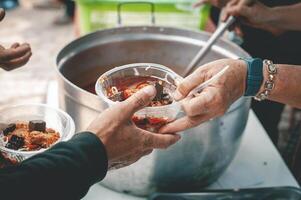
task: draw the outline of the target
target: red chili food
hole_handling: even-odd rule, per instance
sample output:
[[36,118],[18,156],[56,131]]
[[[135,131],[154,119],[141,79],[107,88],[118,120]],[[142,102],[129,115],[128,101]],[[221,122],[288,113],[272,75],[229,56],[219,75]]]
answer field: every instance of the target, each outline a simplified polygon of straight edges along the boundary
[[[157,95],[156,96],[150,104],[151,107],[167,105],[172,103],[173,101],[170,95],[164,88],[170,84],[162,80],[156,79],[158,78],[148,77],[137,76],[133,77],[121,78],[114,80],[115,84],[106,90],[108,98],[114,101],[123,101],[125,100],[144,87],[151,85],[155,86],[157,91]],[[116,99],[116,96],[118,96],[118,99]]]
[[[151,85],[155,86],[157,91],[156,97],[152,101],[149,105],[149,107],[154,107],[167,105],[172,104],[173,100],[166,87],[170,84],[162,80],[151,77],[134,76],[136,77],[119,78],[114,80],[115,85],[107,89],[107,97],[113,101],[123,101],[125,100],[144,87]],[[156,132],[164,125],[168,123],[168,118],[161,118],[149,116],[144,117],[140,117],[134,116],[132,119],[135,124],[139,127],[151,131]]]

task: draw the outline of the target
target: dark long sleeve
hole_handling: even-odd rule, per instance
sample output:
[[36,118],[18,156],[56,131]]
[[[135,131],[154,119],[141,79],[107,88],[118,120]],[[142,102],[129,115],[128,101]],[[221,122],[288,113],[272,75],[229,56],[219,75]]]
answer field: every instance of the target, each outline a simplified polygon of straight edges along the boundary
[[107,158],[105,149],[102,143],[94,134],[87,132],[78,134],[68,142],[63,142],[59,143],[50,149],[21,163],[20,165],[3,169],[0,169],[0,200],[28,199],[33,200],[37,199],[42,200],[74,200],[82,198],[87,192],[90,186],[104,178],[107,171]]

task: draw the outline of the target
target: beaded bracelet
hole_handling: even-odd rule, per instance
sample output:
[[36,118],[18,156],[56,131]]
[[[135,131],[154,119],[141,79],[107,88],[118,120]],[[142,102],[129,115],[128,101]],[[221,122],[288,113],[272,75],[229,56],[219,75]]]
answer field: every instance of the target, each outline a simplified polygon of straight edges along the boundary
[[258,101],[262,101],[268,98],[268,97],[275,86],[275,77],[277,73],[277,68],[276,66],[272,61],[268,60],[264,60],[263,63],[266,68],[268,72],[268,79],[265,81],[264,86],[264,90],[255,96],[254,99]]

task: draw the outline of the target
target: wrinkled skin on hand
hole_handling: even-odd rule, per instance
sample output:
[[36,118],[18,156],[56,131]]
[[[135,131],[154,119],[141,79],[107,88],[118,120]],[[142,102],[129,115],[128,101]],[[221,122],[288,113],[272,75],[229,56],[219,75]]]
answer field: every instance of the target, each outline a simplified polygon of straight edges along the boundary
[[[2,68],[7,71],[9,71],[20,67],[26,64],[29,60],[32,54],[31,51],[30,45],[26,43],[23,44],[15,43],[14,44],[10,46],[12,47],[6,49],[2,46],[0,44],[0,68]],[[0,9],[0,21],[3,20],[3,19],[5,15],[5,11],[2,9]]]
[[149,104],[156,94],[156,89],[152,86],[147,86],[136,93],[126,100],[117,104],[101,113],[90,125],[87,130],[96,134],[104,144],[106,149],[109,162],[109,169],[115,169],[129,165],[140,159],[141,157],[151,153],[155,149],[165,149],[179,140],[180,136],[176,134],[161,134],[149,132],[141,129],[135,126],[131,119],[135,112]]
[[[160,129],[160,133],[172,133],[182,131],[196,126],[215,117],[222,116],[227,110],[232,103],[244,94],[247,70],[247,67],[244,61],[231,59],[222,59],[207,64],[198,68],[198,69],[186,78],[179,84],[174,96],[175,100],[181,100],[182,106],[186,114],[186,116],[168,124]],[[189,96],[189,92],[205,81],[209,79],[223,69],[223,68],[229,65],[229,67],[222,76],[207,87],[196,96]]]

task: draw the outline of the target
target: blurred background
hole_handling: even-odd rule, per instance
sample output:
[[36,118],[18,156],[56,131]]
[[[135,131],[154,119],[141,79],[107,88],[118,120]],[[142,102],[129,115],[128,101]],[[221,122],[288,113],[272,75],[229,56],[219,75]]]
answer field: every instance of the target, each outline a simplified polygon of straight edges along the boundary
[[[75,38],[74,30],[71,21],[67,22],[68,21],[63,22],[64,10],[64,6],[57,2],[56,2],[57,7],[50,7],[53,5],[47,0],[25,0],[17,2],[18,1],[5,1],[1,0],[1,7],[6,7],[6,17],[0,24],[0,41],[3,46],[7,47],[16,42],[26,42],[30,44],[32,48],[33,55],[29,62],[25,67],[9,72],[0,71],[0,82],[1,88],[0,107],[12,104],[31,102],[39,103],[45,101],[49,81],[54,79],[55,71],[55,59],[58,52],[62,47]],[[58,23],[58,19],[62,20],[61,24]]]

